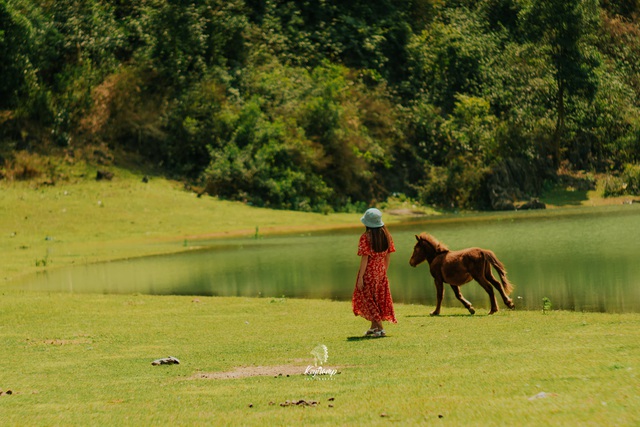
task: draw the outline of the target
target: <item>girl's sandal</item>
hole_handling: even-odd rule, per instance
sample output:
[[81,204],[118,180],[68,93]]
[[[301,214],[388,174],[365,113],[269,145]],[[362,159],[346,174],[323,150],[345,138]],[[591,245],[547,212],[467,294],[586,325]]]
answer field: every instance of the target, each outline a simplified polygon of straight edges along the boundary
[[375,335],[376,334],[378,330],[376,329],[370,329],[366,331],[365,336]]
[[386,335],[384,329],[380,329],[382,330],[376,330],[375,334],[374,332],[374,337],[385,337]]

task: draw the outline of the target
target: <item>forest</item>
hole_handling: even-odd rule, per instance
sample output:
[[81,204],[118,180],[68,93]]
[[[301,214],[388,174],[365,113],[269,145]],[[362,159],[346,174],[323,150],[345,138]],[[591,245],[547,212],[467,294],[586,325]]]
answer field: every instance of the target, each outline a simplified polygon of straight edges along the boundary
[[606,195],[640,194],[640,0],[0,0],[0,179],[17,180],[47,172],[53,181],[65,178],[27,165],[29,156],[58,154],[72,160],[83,154],[108,165],[127,153],[138,156],[169,178],[181,180],[209,195],[271,208],[324,212],[356,210],[395,197],[406,197],[426,205],[466,209],[508,209],[514,200],[532,200],[567,176],[581,176],[581,185],[593,185],[596,176],[606,177]]

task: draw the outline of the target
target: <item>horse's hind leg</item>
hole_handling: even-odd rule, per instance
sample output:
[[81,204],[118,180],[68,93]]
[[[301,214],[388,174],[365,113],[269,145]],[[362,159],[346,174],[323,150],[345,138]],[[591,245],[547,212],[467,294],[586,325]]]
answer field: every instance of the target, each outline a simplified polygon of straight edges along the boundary
[[511,309],[516,308],[511,298],[505,293],[504,288],[500,282],[493,276],[491,269],[491,265],[487,262],[485,270],[485,276],[488,281],[497,289],[501,296],[506,306]]
[[496,298],[493,289],[492,284],[483,276],[479,277],[473,277],[485,290],[489,296],[491,307],[489,314],[493,314],[499,310],[498,307]]
[[457,299],[463,304],[465,308],[467,308],[472,315],[475,314],[475,310],[470,302],[463,297],[461,293],[460,289],[458,286],[450,285]]

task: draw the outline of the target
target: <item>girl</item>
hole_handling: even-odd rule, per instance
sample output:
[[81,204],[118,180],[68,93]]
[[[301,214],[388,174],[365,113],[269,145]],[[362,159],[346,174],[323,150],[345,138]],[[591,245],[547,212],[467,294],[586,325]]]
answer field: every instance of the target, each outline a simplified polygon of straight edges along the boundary
[[392,298],[390,292],[387,271],[389,265],[390,255],[395,249],[392,238],[382,220],[382,214],[378,209],[372,208],[367,210],[361,220],[367,229],[360,238],[358,246],[358,255],[362,257],[352,300],[353,313],[357,316],[361,316],[370,321],[372,325],[365,335],[379,337],[386,336],[381,321],[397,322],[395,317]]

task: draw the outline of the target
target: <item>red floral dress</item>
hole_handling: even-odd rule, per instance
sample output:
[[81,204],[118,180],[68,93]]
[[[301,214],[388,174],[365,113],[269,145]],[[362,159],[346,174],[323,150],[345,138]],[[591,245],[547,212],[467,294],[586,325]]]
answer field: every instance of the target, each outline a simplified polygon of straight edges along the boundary
[[361,316],[370,321],[389,321],[393,323],[397,323],[394,311],[385,264],[385,258],[388,253],[395,252],[395,248],[392,240],[389,241],[389,247],[386,251],[378,253],[373,251],[369,238],[366,232],[360,238],[358,246],[358,256],[368,255],[368,260],[363,279],[364,286],[362,292],[355,287],[352,300],[352,305],[353,311],[356,316]]

